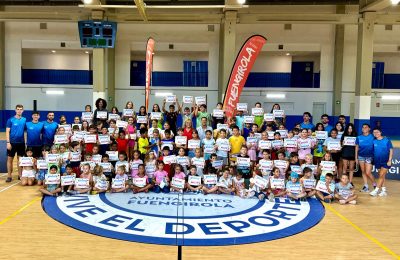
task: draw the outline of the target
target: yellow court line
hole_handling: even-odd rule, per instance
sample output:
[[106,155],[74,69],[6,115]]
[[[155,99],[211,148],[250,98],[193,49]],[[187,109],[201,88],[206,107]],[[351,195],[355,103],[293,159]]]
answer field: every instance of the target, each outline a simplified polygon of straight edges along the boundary
[[394,252],[384,245],[379,241],[375,238],[362,229],[352,222],[347,218],[334,209],[331,205],[324,203],[323,203],[325,207],[326,208],[330,211],[349,224],[358,231],[371,241],[378,245],[380,247],[385,251],[390,254],[397,259],[400,259],[400,256],[398,255]]
[[4,219],[0,221],[0,225],[2,225],[4,224],[16,216],[27,208],[34,203],[42,198],[43,197],[35,197],[34,199],[29,202],[19,209],[12,213],[12,214],[8,216]]

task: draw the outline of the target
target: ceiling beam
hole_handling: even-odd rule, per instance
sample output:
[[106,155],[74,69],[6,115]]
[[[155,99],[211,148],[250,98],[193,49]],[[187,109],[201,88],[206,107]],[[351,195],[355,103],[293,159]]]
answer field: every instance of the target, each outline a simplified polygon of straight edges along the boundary
[[137,7],[139,13],[144,21],[147,22],[148,20],[148,18],[146,12],[146,8],[143,0],[134,0],[135,4]]
[[392,4],[391,0],[371,0],[360,0],[360,13],[367,12],[373,12],[380,11],[388,7],[392,6]]

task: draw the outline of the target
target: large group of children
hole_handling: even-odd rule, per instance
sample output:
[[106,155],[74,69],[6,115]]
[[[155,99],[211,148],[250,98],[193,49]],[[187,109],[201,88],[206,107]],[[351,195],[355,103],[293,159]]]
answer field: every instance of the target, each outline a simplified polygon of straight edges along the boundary
[[[310,120],[312,116],[306,111],[303,116],[303,121],[290,130],[285,128],[286,115],[276,103],[269,113],[264,111],[260,103],[256,103],[254,108],[248,109],[246,104],[239,104],[234,117],[226,118],[221,102],[209,113],[205,104],[193,104],[186,108],[175,99],[167,97],[161,109],[156,103],[149,114],[143,106],[135,113],[133,102],[128,101],[121,114],[115,106],[107,112],[105,100],[99,99],[96,103],[97,108],[93,113],[88,105],[82,115],[69,124],[62,115],[51,146],[42,146],[40,155],[28,146],[24,157],[20,158],[19,165],[22,169],[21,181],[23,185],[40,185],[42,193],[53,196],[80,194],[95,194],[105,192],[117,193],[130,191],[134,193],[147,192],[187,192],[209,194],[229,194],[247,198],[255,197],[259,199],[273,201],[275,197],[285,197],[295,200],[304,200],[308,198],[317,198],[326,202],[336,200],[341,204],[356,204],[357,197],[352,183],[356,162],[356,151],[357,135],[353,124],[345,122],[345,117],[341,116],[335,126],[330,126],[328,116],[323,114],[320,124],[313,125]],[[368,181],[361,191],[368,191]],[[167,111],[164,106],[171,101]],[[180,116],[182,124],[176,125]],[[372,185],[376,185],[372,178]]]

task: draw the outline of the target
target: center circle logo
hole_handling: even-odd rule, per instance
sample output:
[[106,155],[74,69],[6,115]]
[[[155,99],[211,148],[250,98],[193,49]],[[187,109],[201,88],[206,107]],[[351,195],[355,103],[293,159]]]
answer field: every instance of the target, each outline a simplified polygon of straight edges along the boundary
[[282,238],[302,232],[314,226],[323,218],[325,211],[321,203],[313,198],[303,202],[294,201],[284,198],[275,198],[274,202],[245,199],[236,196],[224,195],[208,195],[184,193],[171,193],[167,194],[145,193],[141,194],[123,193],[113,194],[108,193],[96,195],[79,195],[67,197],[46,197],[43,201],[43,207],[47,214],[58,221],[76,229],[93,234],[116,239],[153,244],[197,246],[232,245],[260,242]]

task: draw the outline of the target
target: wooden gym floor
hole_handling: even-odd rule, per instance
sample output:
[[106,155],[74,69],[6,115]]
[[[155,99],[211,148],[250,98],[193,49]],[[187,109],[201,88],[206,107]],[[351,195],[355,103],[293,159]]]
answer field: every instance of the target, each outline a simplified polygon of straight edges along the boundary
[[[235,246],[209,247],[183,247],[183,259],[297,259],[301,256],[311,259],[400,259],[400,181],[387,181],[387,185],[389,196],[385,198],[372,198],[367,194],[359,194],[358,205],[348,205],[342,206],[336,203],[329,205],[325,205],[326,215],[320,223],[309,230],[287,238],[266,242]],[[50,258],[67,259],[85,258],[108,259],[158,259],[162,260],[177,259],[177,248],[173,246],[162,246],[121,241],[93,235],[73,229],[58,222],[49,217],[41,208],[41,196],[38,191],[38,187],[21,187],[14,172],[12,183],[5,183],[6,174],[0,172],[0,259],[43,259]],[[358,191],[360,187],[361,178],[356,178],[355,183]],[[0,133],[0,140],[4,140],[4,133]]]

